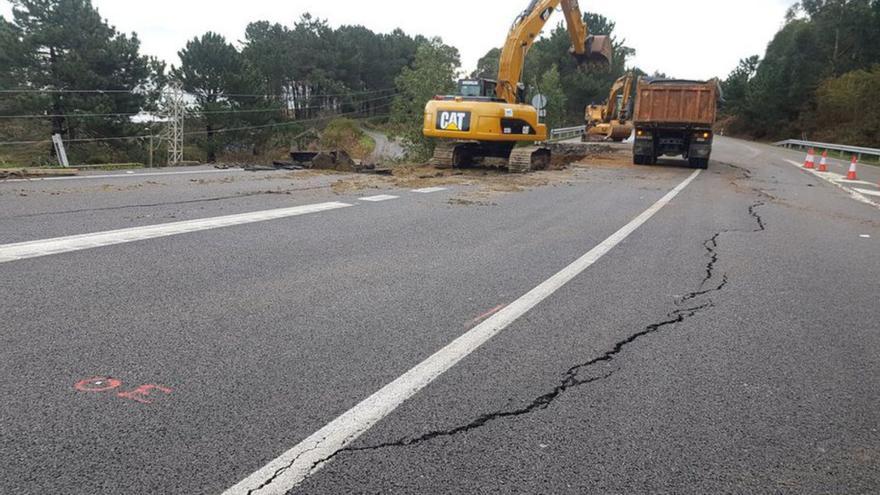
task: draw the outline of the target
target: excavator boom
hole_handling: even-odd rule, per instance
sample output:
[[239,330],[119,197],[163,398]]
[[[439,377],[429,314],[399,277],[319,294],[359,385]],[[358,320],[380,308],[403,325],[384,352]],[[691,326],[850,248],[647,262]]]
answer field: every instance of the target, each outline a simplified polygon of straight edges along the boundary
[[521,80],[526,56],[556,8],[561,5],[565,18],[572,44],[571,53],[581,63],[590,63],[609,64],[612,57],[612,49],[610,38],[606,36],[591,36],[577,0],[532,0],[528,7],[517,18],[509,33],[500,58],[496,95],[509,103],[517,103],[517,88]]

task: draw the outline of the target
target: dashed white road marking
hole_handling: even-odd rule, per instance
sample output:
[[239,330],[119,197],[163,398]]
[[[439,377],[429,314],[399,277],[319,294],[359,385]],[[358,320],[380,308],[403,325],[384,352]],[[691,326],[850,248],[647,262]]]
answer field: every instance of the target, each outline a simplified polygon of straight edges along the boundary
[[697,178],[701,171],[696,171],[656,203],[617,232],[570,265],[396,379],[248,477],[225,492],[224,495],[282,495],[322,468],[329,457],[353,442],[390,413],[429,384],[595,263],[649,220]]
[[880,197],[880,191],[876,191],[863,189],[859,188],[854,188],[855,190],[856,191],[862,194],[872,196]]
[[424,188],[412,190],[412,192],[416,193],[427,194],[439,192],[448,190],[447,188],[439,187],[427,187],[429,188]]
[[168,172],[160,172],[142,173],[138,174],[129,171],[123,174],[112,174],[90,175],[63,177],[50,177],[36,178],[14,179],[0,180],[0,184],[16,182],[30,182],[51,181],[74,180],[111,179],[125,178],[128,179],[142,177],[152,177],[182,175],[211,174],[217,174],[234,172],[244,170],[240,168],[231,168],[229,169],[184,171]]
[[843,182],[843,180],[837,179],[834,177],[844,177],[840,175],[826,172],[819,172],[812,170],[803,168],[803,164],[789,159],[782,159],[786,162],[797,167],[798,169],[811,174],[828,182],[838,187],[849,194],[849,196],[857,201],[879,208],[880,208],[880,203],[874,201],[854,188],[847,187]]
[[376,195],[378,196],[363,197],[358,199],[361,201],[370,202],[380,202],[392,200],[400,198],[398,196],[386,195]]
[[11,244],[0,245],[0,263],[101,247],[200,231],[272,220],[344,208],[353,205],[337,202],[324,203],[247,213],[139,227]]

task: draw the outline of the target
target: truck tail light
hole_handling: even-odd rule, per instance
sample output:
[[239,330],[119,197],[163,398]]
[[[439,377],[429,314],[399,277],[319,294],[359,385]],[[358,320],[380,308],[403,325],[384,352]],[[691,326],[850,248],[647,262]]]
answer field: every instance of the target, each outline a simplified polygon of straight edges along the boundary
[[699,132],[695,134],[695,139],[698,141],[707,141],[711,139],[712,135],[712,133],[707,131],[702,131],[704,132]]
[[642,129],[638,129],[636,132],[636,136],[642,138],[651,138],[652,134],[649,132]]

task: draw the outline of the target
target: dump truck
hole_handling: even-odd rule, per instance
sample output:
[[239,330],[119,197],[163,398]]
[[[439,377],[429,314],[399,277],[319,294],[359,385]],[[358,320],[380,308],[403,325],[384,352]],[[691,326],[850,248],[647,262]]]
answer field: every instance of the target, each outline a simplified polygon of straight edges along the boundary
[[694,168],[707,169],[711,154],[713,142],[713,125],[716,120],[718,106],[722,97],[719,80],[695,81],[641,78],[638,83],[636,104],[634,114],[635,136],[633,154],[634,163],[638,165],[654,165],[660,156],[682,156]]

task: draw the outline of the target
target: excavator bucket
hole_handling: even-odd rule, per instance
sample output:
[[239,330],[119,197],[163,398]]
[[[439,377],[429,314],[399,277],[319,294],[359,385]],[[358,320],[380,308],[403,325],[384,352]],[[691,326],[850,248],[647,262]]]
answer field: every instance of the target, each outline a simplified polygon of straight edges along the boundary
[[613,48],[610,36],[599,35],[588,37],[586,43],[586,52],[583,57],[578,57],[580,63],[589,63],[606,66],[611,64],[613,53]]

